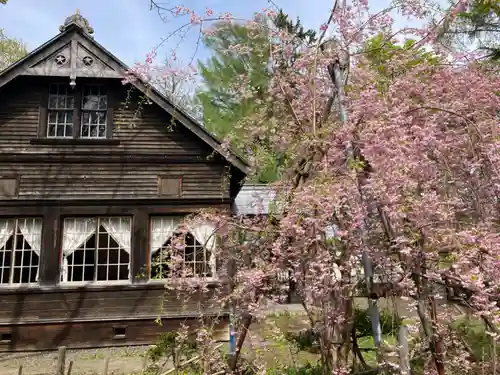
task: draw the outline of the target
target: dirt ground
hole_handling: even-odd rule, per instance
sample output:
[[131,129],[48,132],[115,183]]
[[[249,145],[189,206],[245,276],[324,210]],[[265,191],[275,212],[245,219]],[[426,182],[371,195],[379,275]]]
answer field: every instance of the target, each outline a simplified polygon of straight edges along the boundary
[[[132,347],[110,348],[78,350],[67,350],[66,367],[73,360],[72,375],[102,375],[104,369],[106,358],[110,358],[108,370],[108,375],[125,375],[140,374],[144,365],[144,354],[147,349],[146,345],[141,347]],[[18,375],[19,365],[23,366],[23,375],[50,375],[55,374],[56,370],[57,356],[57,351],[53,352],[5,353],[0,354],[0,375]]]

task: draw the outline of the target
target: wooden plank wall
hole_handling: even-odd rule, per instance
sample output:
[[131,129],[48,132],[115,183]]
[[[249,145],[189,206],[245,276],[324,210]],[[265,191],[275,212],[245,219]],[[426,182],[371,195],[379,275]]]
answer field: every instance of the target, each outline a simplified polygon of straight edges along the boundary
[[[94,163],[90,164],[78,163],[38,163],[31,162],[27,163],[0,163],[0,176],[19,176],[19,199],[130,199],[159,198],[158,176],[180,176],[182,180],[181,198],[187,200],[200,198],[217,199],[229,198],[229,191],[223,180],[224,167],[220,165],[207,163],[183,164],[106,163]],[[3,193],[0,189],[0,200]]]
[[[139,116],[136,109],[128,109],[122,104],[129,90],[118,81],[109,81],[110,95],[115,97],[113,140],[120,141],[115,146],[105,143],[94,145],[52,145],[34,144],[38,137],[39,108],[42,94],[48,88],[50,81],[47,77],[19,77],[0,91],[0,176],[19,176],[19,199],[61,199],[94,198],[112,199],[133,198],[154,198],[158,196],[158,175],[178,176],[182,178],[182,199],[205,198],[229,198],[229,186],[227,182],[227,163],[219,157],[214,157],[213,152],[206,144],[179,124],[173,127],[171,116],[155,105],[146,105]],[[19,154],[25,157],[38,155],[42,157],[58,156],[52,160],[19,160]],[[142,163],[131,164],[130,160],[145,157]],[[9,159],[9,154],[16,154],[18,158],[14,159]],[[67,155],[67,160],[60,159]]]
[[[33,324],[14,326],[7,330],[0,325],[0,335],[4,332],[9,332],[10,341],[0,341],[0,352],[31,351],[53,350],[60,346],[65,346],[72,349],[95,348],[113,346],[125,346],[154,344],[161,333],[175,331],[181,328],[181,325],[186,325],[194,331],[200,326],[200,321],[195,318],[179,318],[175,319],[161,319],[161,325],[153,319],[140,319],[125,321],[68,322],[45,324]],[[213,326],[214,336],[217,341],[228,341],[228,318],[224,316],[217,320]],[[125,328],[125,336],[117,337],[115,333],[115,327]]]
[[15,292],[0,288],[0,324],[9,324],[58,323],[67,321],[78,322],[85,322],[98,320],[107,320],[154,319],[160,316],[176,317],[197,316],[202,312],[209,315],[217,314],[220,309],[215,302],[215,289],[211,288],[207,293],[198,293],[194,296],[165,288],[163,283],[156,281],[140,285],[93,286],[81,287],[61,286],[54,288],[32,288]]
[[[127,110],[124,103],[130,88],[116,81],[107,81],[110,93],[115,96],[114,105],[114,125],[113,138],[121,141],[119,146],[56,146],[40,146],[31,145],[30,141],[38,137],[38,123],[41,99],[44,91],[48,90],[50,82],[56,78],[40,77],[18,77],[12,83],[1,89],[0,94],[0,152],[47,152],[70,153],[76,150],[89,151],[129,152],[133,154],[160,154],[168,156],[180,156],[193,159],[204,160],[212,154],[210,147],[181,125],[172,126],[172,117],[156,105],[145,105],[141,114],[137,114],[137,110],[132,105]],[[136,98],[131,103],[138,103]]]

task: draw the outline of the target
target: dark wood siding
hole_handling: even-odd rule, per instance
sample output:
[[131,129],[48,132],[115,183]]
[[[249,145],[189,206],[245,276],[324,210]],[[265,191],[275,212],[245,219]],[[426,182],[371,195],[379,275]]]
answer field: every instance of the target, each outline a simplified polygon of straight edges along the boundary
[[[0,344],[0,351],[53,349],[61,344],[71,348],[98,347],[113,345],[152,344],[160,333],[180,328],[180,323],[199,324],[194,317],[201,315],[223,318],[217,328],[223,331],[226,326],[226,322],[220,308],[216,307],[210,297],[214,295],[214,288],[196,298],[184,298],[176,292],[167,290],[163,285],[157,283],[137,286],[122,286],[95,288],[80,288],[66,289],[62,288],[19,290],[15,293],[0,289],[0,333],[8,333],[12,338],[11,342]],[[126,327],[126,337],[122,339],[115,338],[113,332],[115,326]],[[161,317],[164,325],[161,327],[154,321]],[[225,340],[227,335],[221,334],[220,339]]]
[[[38,123],[42,93],[48,89],[49,78],[19,77],[0,91],[0,156],[12,153],[28,155],[55,155],[73,157],[77,154],[84,161],[79,164],[56,161],[48,163],[44,160],[42,164],[12,163],[12,159],[0,164],[0,176],[18,175],[20,179],[19,199],[60,198],[64,199],[81,198],[153,198],[158,196],[158,175],[173,175],[182,177],[182,199],[228,197],[229,185],[223,182],[227,164],[220,157],[213,157],[213,151],[202,141],[179,124],[173,126],[171,116],[155,105],[145,105],[140,115],[135,108],[126,109],[123,103],[129,90],[118,81],[107,81],[115,103],[113,140],[120,141],[116,146],[105,143],[94,145],[54,145],[32,144],[38,137]],[[143,156],[157,157],[155,162],[149,162],[145,165],[129,165],[127,155],[137,158]],[[124,159],[119,163],[110,164],[106,162],[106,156]],[[89,160],[84,164],[86,153]]]
[[126,151],[131,153],[160,154],[206,159],[212,152],[209,147],[181,125],[172,126],[172,118],[164,110],[153,104],[144,106],[143,114],[137,114],[137,110],[132,108],[126,109],[124,103],[129,89],[118,82],[114,81],[109,82],[109,89],[114,95],[114,125],[113,138],[121,141],[119,146],[57,146],[57,150],[52,146],[31,145],[30,141],[38,136],[38,122],[42,93],[48,89],[50,81],[46,78],[19,77],[0,91],[0,152],[10,151],[19,152],[58,152],[65,153],[77,150],[100,151]]
[[174,164],[164,164],[94,163],[90,164],[78,163],[0,163],[0,176],[10,176],[15,175],[19,177],[19,199],[129,199],[159,198],[159,176],[167,175],[182,176],[182,186],[181,197],[186,200],[200,198],[228,198],[230,190],[223,186],[223,166],[208,163]]
[[205,314],[216,314],[220,309],[214,307],[214,300],[210,297],[214,295],[214,289],[196,298],[184,298],[178,292],[166,289],[162,283],[151,282],[146,284],[136,285],[89,287],[67,287],[47,288],[43,289],[33,288],[23,291],[19,291],[14,294],[10,291],[0,288],[0,296],[2,303],[0,307],[0,324],[6,324],[49,323],[65,321],[80,321],[105,320],[154,319],[160,316],[176,317],[197,316],[201,311]]
[[[171,332],[180,329],[182,325],[188,325],[194,332],[200,321],[195,318],[171,319],[162,319],[162,325],[158,324],[154,319],[141,319],[126,321],[121,321],[66,322],[42,324],[38,323],[6,327],[6,329],[0,325],[0,334],[4,331],[9,332],[12,340],[4,343],[0,342],[0,352],[53,350],[59,346],[64,346],[75,349],[114,346],[144,345],[155,343],[159,335],[164,332]],[[228,317],[221,317],[213,327],[217,341],[228,341]],[[124,327],[127,335],[123,338],[114,338],[113,326]]]

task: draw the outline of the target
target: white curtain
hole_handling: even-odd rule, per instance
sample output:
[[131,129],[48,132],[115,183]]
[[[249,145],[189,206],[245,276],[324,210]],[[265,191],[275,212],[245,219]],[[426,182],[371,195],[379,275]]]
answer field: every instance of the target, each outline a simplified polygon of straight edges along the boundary
[[212,272],[212,277],[216,278],[216,261],[214,253],[216,241],[216,227],[210,223],[207,222],[203,223],[197,223],[194,225],[188,227],[189,231],[194,237],[206,250],[210,252],[210,259],[209,261]]
[[109,217],[111,218],[102,219],[100,223],[108,233],[121,248],[129,254],[128,271],[129,275],[128,276],[130,280],[130,269],[131,237],[131,223],[130,218],[126,217]]
[[152,217],[151,222],[150,252],[151,256],[168,241],[168,240],[178,228],[180,223],[181,219],[180,217]]
[[[29,245],[32,251],[36,253],[39,258],[40,256],[41,242],[42,224],[42,220],[38,219],[19,219],[19,228],[24,238]],[[36,281],[38,281],[39,271],[39,267],[40,263],[38,262],[36,274]]]
[[69,256],[86,242],[96,231],[96,219],[88,218],[77,218],[73,219],[65,219],[63,231],[63,242],[62,246],[63,258],[62,277],[62,281],[68,281],[68,264],[67,257]]
[[15,228],[15,220],[0,219],[0,248],[3,248],[6,244],[12,235]]

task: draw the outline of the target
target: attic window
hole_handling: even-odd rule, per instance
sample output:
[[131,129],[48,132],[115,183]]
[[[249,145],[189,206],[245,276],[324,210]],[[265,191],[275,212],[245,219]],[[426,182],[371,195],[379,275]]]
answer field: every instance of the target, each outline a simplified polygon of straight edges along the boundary
[[107,86],[102,84],[88,85],[79,85],[72,87],[67,83],[50,84],[47,96],[42,97],[39,121],[39,130],[40,138],[31,142],[33,144],[60,144],[113,145],[119,144],[119,140],[112,140],[113,130],[113,109],[109,102]]
[[68,85],[60,84],[54,84],[50,86],[48,108],[48,116],[47,137],[52,138],[68,138],[72,137],[73,131],[73,121],[74,99],[73,93],[71,93]]
[[81,138],[106,138],[107,114],[107,93],[105,87],[101,86],[84,86],[83,90],[82,113],[82,117],[81,130],[80,134]]

